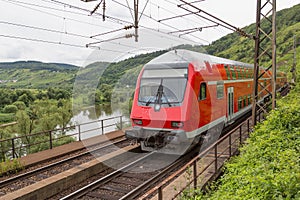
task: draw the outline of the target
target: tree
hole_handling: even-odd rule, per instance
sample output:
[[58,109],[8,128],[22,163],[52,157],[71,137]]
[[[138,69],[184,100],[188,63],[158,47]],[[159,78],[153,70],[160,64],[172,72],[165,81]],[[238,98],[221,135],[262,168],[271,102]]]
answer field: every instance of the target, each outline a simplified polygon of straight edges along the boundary
[[15,102],[11,105],[15,105],[18,109],[19,110],[25,110],[26,108],[26,106],[24,102],[20,101],[17,101]]
[[[28,146],[26,154],[27,153],[28,153],[30,149],[30,146],[29,146],[32,142],[31,138],[30,138],[29,134],[31,134],[31,123],[30,118],[26,111],[22,110],[19,110],[16,114],[16,119],[17,123],[16,128],[17,133],[21,136],[25,136],[26,137],[22,137],[21,140],[22,144],[19,145],[24,145],[24,144]],[[24,152],[18,152],[18,155],[21,156],[22,156]]]
[[27,106],[29,106],[30,102],[30,101],[27,94],[23,94],[18,98],[18,102],[19,101],[25,102],[23,103]]
[[14,105],[6,105],[3,110],[4,113],[16,113],[18,111],[18,107]]
[[[1,149],[0,156],[0,162],[3,161],[5,161],[7,156],[9,156],[6,153],[8,149],[9,149],[11,144],[7,142],[1,142],[0,145],[0,151]],[[0,131],[0,140],[4,140],[9,138],[11,135],[9,130],[7,129],[9,128],[1,128]]]
[[72,106],[70,101],[68,100],[59,100],[58,103],[58,114],[59,118],[58,125],[63,129],[63,133],[65,128],[66,128],[70,121],[73,115],[72,110]]

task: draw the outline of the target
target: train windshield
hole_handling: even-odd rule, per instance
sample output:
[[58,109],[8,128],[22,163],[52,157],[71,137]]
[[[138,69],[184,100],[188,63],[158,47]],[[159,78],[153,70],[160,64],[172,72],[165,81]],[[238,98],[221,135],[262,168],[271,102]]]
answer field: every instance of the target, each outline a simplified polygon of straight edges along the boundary
[[144,71],[141,79],[139,95],[139,101],[142,105],[149,106],[152,104],[164,104],[170,107],[179,104],[183,101],[185,90],[187,82],[187,68],[183,68],[153,69],[147,69],[147,67]]

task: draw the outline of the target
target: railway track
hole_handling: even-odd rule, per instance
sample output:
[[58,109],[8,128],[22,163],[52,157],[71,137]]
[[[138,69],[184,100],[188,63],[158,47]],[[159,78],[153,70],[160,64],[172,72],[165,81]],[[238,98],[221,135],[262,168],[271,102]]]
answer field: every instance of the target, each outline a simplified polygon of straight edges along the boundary
[[[68,195],[61,198],[61,200],[78,199],[82,200],[89,199],[117,200],[118,199],[134,199],[141,195],[146,191],[154,186],[177,169],[185,164],[197,154],[198,150],[196,148],[179,158],[177,155],[171,155],[161,154],[154,152],[149,153],[144,156],[117,170],[87,185]],[[160,166],[165,166],[161,168]]]
[[28,170],[24,173],[13,176],[0,181],[0,194],[4,195],[15,191],[57,174],[89,161],[106,154],[124,147],[130,145],[130,141],[129,141],[123,137],[118,137],[112,141],[103,143],[99,146],[100,145],[94,145],[87,150],[80,153],[77,152],[63,159],[60,159],[54,162],[51,162],[37,168],[31,169],[33,170]]
[[[154,187],[160,181],[169,176],[178,169],[185,165],[189,161],[195,156],[199,154],[199,149],[195,148],[185,155],[177,159],[178,160],[174,159],[173,155],[160,154],[153,152],[148,154],[142,158],[136,160],[124,167],[109,174],[104,177],[102,177],[91,183],[77,190],[72,193],[61,198],[61,200],[76,199],[84,200],[87,199],[105,199],[109,200],[120,199],[134,199],[142,195],[146,191]],[[228,127],[224,129],[222,135],[226,134],[232,128],[238,125],[245,118],[251,115],[251,111],[244,116],[240,119],[236,121]],[[174,162],[168,166],[156,171],[146,173],[142,171],[146,171],[148,170],[143,168],[147,167],[149,172],[150,171],[162,163],[172,159]]]

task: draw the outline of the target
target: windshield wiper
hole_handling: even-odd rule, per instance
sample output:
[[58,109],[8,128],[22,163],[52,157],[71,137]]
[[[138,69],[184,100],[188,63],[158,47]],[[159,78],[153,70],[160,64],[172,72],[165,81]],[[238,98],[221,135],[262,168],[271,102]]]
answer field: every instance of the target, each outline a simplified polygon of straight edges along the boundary
[[162,103],[162,97],[163,97],[165,98],[167,103],[169,106],[170,107],[172,106],[170,102],[169,103],[168,99],[164,93],[163,88],[163,84],[162,86],[163,79],[161,79],[161,82],[158,88],[156,96],[155,104],[161,105]]
[[155,103],[152,101],[153,97],[150,97],[148,101],[147,101],[145,105],[148,106],[151,104],[149,103]]

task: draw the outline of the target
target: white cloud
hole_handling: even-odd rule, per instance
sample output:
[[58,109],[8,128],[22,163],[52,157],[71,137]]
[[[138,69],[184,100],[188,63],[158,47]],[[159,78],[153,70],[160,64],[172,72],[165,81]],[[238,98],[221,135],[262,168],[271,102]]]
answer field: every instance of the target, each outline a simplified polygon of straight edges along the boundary
[[[57,5],[39,0],[21,1],[26,4],[11,4],[16,0],[4,0],[0,2],[0,35],[15,36],[55,42],[59,42],[83,46],[97,40],[89,39],[88,37],[96,34],[118,29],[123,27],[128,24],[120,21],[116,22],[108,18],[103,23],[101,15],[96,18],[88,16],[88,13],[77,10],[67,7]],[[5,38],[0,36],[0,61],[25,60],[38,60],[46,62],[63,62],[81,65],[85,63],[93,49],[77,48],[73,47],[36,42]],[[166,21],[167,26],[163,24],[156,23],[155,20],[186,13],[184,10],[177,8],[178,0],[150,0],[146,10],[145,14],[152,17],[152,19],[142,16],[140,24],[140,30],[142,30],[142,26],[150,27],[157,30],[171,30],[171,26],[182,29],[206,25],[210,23],[192,16],[189,20],[183,19],[177,19]],[[256,1],[250,0],[228,0],[224,1],[216,0],[207,0],[198,4],[200,8],[213,14],[238,27],[242,27],[254,22],[256,17]],[[114,44],[110,43],[98,43],[99,47],[114,51],[101,51],[101,58],[110,60],[117,56],[115,51],[127,52],[140,48],[166,48],[179,43],[174,39],[170,39],[165,40],[164,36],[157,33],[155,39],[146,35],[142,35],[142,31],[140,31],[140,41],[137,45],[133,39],[114,40]],[[215,28],[211,29],[205,29],[201,32],[197,32],[197,37],[190,37],[197,44],[208,43],[204,40],[211,42],[230,32],[222,28]],[[120,6],[113,2],[108,1],[106,14],[132,22],[132,18],[128,9]],[[90,10],[94,8],[98,1],[90,3],[85,3],[79,0],[67,0],[62,2],[69,3]],[[282,1],[277,1],[277,11],[300,3],[300,0],[286,0]],[[5,24],[5,22],[15,23],[43,28],[46,29],[67,32],[67,34],[61,33],[54,33],[50,31],[32,29]],[[98,40],[105,40],[130,33],[134,33],[134,29],[100,36]],[[54,10],[38,7],[41,6],[47,6],[58,9],[62,9],[63,11]],[[72,14],[68,12],[63,12],[64,10],[79,13],[85,13],[82,15]],[[88,38],[71,36],[70,33],[75,33]],[[140,1],[140,10],[142,10],[146,1]],[[133,0],[128,0],[131,7],[133,4]],[[102,13],[102,7],[100,7],[97,13]],[[29,7],[28,3],[38,5]],[[118,1],[125,5],[127,1]],[[124,45],[132,47],[125,48]],[[143,41],[143,37],[148,38]],[[187,41],[181,40],[183,43]]]

